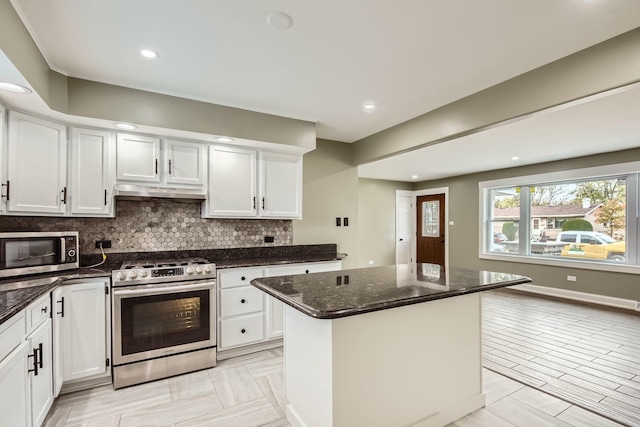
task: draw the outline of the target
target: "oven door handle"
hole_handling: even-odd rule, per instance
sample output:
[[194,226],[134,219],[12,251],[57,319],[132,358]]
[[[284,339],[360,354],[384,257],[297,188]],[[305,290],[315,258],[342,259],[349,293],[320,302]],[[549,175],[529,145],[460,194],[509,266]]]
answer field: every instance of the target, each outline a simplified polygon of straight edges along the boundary
[[191,290],[204,290],[211,289],[215,285],[215,281],[197,284],[182,284],[171,286],[144,288],[113,288],[114,295],[122,296],[131,295],[153,294],[164,293],[181,292]]

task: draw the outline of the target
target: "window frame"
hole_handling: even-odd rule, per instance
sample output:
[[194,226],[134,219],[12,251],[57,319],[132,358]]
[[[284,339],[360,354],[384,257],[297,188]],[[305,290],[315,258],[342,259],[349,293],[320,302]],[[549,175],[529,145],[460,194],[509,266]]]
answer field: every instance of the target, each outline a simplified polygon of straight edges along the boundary
[[[640,274],[640,195],[638,194],[640,177],[640,162],[630,162],[615,164],[513,177],[479,182],[479,258],[482,259],[585,269]],[[626,203],[626,263],[612,263],[603,261],[563,258],[553,258],[548,256],[534,255],[530,253],[531,224],[530,187],[535,186],[571,183],[579,181],[622,178],[626,179],[627,198]],[[520,224],[528,224],[519,230],[519,254],[490,252],[493,235],[488,225],[492,214],[493,203],[489,196],[491,190],[520,186]]]

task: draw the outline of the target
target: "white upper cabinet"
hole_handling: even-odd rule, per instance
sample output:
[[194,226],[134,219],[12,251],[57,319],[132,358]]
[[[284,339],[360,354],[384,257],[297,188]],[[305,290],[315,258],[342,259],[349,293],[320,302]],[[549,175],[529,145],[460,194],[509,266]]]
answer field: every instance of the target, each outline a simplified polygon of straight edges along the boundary
[[209,166],[210,164],[207,201],[203,208],[203,216],[214,217],[255,218],[283,218],[290,219],[302,217],[302,156],[298,155],[262,152],[232,147],[212,146],[210,147]]
[[117,136],[117,181],[127,181],[153,183],[160,183],[160,139],[155,137],[119,133]]
[[257,154],[254,150],[217,146],[211,146],[209,153],[209,181],[205,215],[213,217],[256,217],[258,213],[256,186]]
[[71,214],[78,216],[114,216],[113,201],[113,180],[115,165],[115,149],[111,134],[104,131],[74,128],[71,131],[70,188]]
[[172,140],[166,140],[164,154],[165,152],[163,168],[165,172],[164,175],[167,183],[192,185],[203,186],[205,182],[205,145],[196,143]]
[[206,173],[205,150],[206,146],[202,144],[168,139],[164,141],[156,137],[118,133],[117,138],[117,181],[127,183],[151,183],[155,186],[176,187],[204,187]]
[[7,154],[7,180],[5,190],[8,195],[7,211],[13,213],[65,214],[67,199],[67,142],[65,126],[16,112],[10,110],[9,115]]
[[260,206],[260,216],[272,218],[302,218],[302,156],[286,154],[263,152],[260,156],[260,191],[261,195]]

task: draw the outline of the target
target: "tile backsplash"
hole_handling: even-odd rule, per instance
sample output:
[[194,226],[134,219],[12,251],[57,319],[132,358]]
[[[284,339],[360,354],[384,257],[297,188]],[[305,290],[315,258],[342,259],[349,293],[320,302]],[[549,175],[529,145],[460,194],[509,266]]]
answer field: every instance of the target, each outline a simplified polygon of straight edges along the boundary
[[[51,217],[0,216],[0,231],[78,231],[80,236],[80,252],[84,254],[99,253],[101,250],[95,248],[95,241],[107,239],[112,241],[112,247],[104,252],[130,252],[164,250],[244,248],[244,247],[291,245],[293,240],[291,220],[249,220],[227,219],[201,219],[201,205],[197,203],[184,203],[172,201],[130,201],[120,200],[116,201],[116,218],[73,218]],[[264,236],[274,236],[274,243],[264,243]]]

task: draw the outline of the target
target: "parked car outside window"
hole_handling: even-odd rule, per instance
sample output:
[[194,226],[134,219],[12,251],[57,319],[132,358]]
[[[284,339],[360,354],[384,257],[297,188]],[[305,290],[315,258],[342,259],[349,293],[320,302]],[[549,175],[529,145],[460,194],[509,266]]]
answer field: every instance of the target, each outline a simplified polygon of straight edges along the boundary
[[561,252],[562,256],[590,259],[595,259],[608,260],[614,262],[626,262],[626,245],[624,241],[617,241],[610,236],[600,232],[578,231],[567,231],[559,233],[556,239],[557,242],[566,242],[567,244]]
[[508,239],[506,235],[504,233],[494,232],[494,243],[503,243],[507,241],[508,241]]

